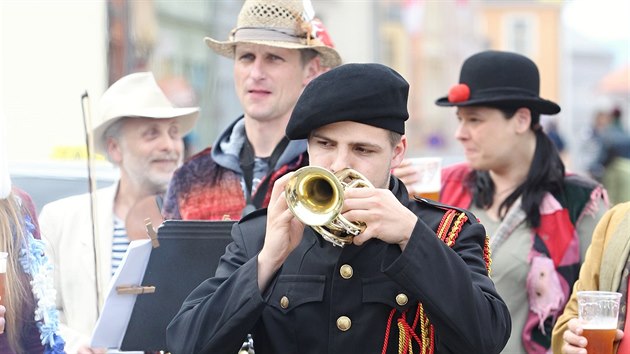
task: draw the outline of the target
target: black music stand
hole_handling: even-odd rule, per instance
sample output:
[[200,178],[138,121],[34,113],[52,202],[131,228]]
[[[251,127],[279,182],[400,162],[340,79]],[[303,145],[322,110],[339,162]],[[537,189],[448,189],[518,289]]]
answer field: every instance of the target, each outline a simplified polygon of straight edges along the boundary
[[121,351],[167,351],[165,336],[166,327],[179,310],[183,302],[192,290],[205,280],[213,276],[226,247],[231,241],[231,227],[235,221],[193,221],[167,220],[157,229],[157,246],[155,242],[144,274],[142,287],[155,287],[155,292],[138,294],[133,308],[130,320],[121,344]]

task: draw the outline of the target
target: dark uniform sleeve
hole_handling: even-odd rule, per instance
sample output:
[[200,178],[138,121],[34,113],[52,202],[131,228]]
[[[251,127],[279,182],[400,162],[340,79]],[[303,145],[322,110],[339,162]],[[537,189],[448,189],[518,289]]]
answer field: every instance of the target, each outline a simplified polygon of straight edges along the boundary
[[218,354],[222,353],[235,354],[241,346],[251,328],[243,326],[243,322],[254,325],[263,311],[265,304],[259,289],[257,279],[257,257],[249,258],[244,242],[243,234],[238,223],[233,226],[232,232],[233,242],[226,248],[226,252],[222,257],[214,277],[203,282],[188,296],[178,313],[167,327],[166,340],[169,351],[176,353],[209,353]]
[[486,235],[484,227],[475,221],[468,222],[463,226],[453,248],[448,247],[424,221],[420,216],[408,244],[402,253],[394,246],[390,246],[382,265],[384,272],[421,301],[429,319],[435,327],[437,347],[447,347],[450,353],[499,353],[505,345],[510,335],[511,327],[511,319],[506,305],[497,292],[493,283],[489,277],[484,258],[484,250]]

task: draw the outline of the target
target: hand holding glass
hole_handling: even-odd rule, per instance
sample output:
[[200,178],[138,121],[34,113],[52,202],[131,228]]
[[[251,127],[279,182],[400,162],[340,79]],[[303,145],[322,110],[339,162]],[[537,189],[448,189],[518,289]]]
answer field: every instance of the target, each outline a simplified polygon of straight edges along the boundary
[[578,309],[578,314],[583,330],[582,334],[588,341],[586,349],[589,354],[613,354],[613,344],[617,328],[618,315],[621,293],[601,291],[580,291],[577,293]]
[[417,173],[419,177],[419,181],[411,186],[409,187],[414,194],[418,194],[420,197],[437,201],[438,200],[441,186],[441,168],[442,158],[438,157],[421,157],[419,158],[410,158],[411,165],[417,169]]

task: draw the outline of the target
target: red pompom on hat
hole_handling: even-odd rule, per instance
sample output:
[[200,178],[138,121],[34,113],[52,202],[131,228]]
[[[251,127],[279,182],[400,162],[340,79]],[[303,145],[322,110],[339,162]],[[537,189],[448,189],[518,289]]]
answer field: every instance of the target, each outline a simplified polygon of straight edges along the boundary
[[540,77],[538,68],[532,60],[520,54],[508,52],[488,50],[473,55],[465,60],[462,66],[458,82],[459,83],[451,88],[447,96],[441,97],[435,101],[436,105],[447,107],[482,106],[512,108],[526,107],[535,112],[541,114],[550,115],[559,113],[561,109],[559,105],[552,101],[541,98],[539,94],[540,88]]
[[467,101],[470,97],[470,88],[465,84],[457,84],[450,89],[448,95],[448,101],[452,103],[461,102]]

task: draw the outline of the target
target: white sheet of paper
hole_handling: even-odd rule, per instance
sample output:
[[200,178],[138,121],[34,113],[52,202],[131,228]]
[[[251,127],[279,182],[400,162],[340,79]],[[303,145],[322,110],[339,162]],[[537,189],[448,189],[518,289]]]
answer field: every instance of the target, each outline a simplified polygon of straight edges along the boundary
[[121,264],[118,268],[109,284],[110,285],[105,302],[92,335],[91,343],[91,347],[96,348],[120,348],[125,333],[130,319],[137,295],[131,294],[118,294],[116,290],[116,286],[137,286],[146,284],[141,284],[151,251],[152,247],[150,239],[144,240],[136,240],[131,242],[124,256]]

